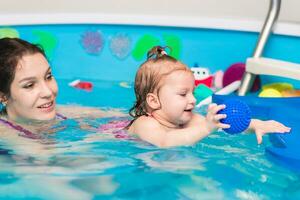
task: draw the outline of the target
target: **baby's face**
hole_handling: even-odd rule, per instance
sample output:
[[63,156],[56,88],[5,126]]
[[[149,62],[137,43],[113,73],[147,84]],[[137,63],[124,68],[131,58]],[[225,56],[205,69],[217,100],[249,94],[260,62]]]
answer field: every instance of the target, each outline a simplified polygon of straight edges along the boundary
[[176,126],[184,125],[190,121],[192,117],[192,111],[195,106],[196,100],[193,94],[194,86],[194,77],[191,72],[180,70],[178,70],[173,72],[164,78],[162,86],[159,91],[159,97],[161,105],[161,109],[155,114],[161,115],[159,117],[164,119]]

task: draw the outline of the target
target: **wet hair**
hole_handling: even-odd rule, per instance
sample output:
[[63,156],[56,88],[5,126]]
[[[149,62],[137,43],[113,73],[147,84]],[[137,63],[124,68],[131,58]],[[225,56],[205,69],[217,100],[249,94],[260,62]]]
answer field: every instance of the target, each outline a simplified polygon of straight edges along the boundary
[[5,96],[8,98],[10,95],[10,88],[15,76],[16,68],[23,56],[28,55],[39,53],[45,56],[46,57],[44,52],[42,48],[37,45],[32,44],[24,40],[17,38],[4,38],[0,39],[0,94]]
[[164,77],[170,74],[175,71],[181,70],[193,73],[187,66],[171,56],[167,55],[166,51],[166,47],[154,46],[147,54],[147,60],[143,63],[141,65],[138,70],[136,74],[134,88],[136,100],[132,108],[130,109],[129,113],[135,120],[139,117],[144,115],[148,115],[147,112],[147,105],[146,98],[148,93],[152,93],[156,92],[158,94],[163,81],[162,81]]

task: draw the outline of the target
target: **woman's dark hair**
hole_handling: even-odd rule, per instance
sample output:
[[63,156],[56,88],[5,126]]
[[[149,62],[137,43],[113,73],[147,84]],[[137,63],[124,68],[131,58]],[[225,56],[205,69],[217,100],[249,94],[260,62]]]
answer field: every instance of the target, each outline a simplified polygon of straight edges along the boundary
[[17,38],[4,38],[0,39],[0,94],[5,96],[8,97],[10,96],[10,87],[12,82],[13,82],[15,75],[16,68],[19,62],[22,58],[23,56],[28,55],[39,53],[45,56],[46,58],[46,56],[42,48],[37,45],[32,44],[24,40]]

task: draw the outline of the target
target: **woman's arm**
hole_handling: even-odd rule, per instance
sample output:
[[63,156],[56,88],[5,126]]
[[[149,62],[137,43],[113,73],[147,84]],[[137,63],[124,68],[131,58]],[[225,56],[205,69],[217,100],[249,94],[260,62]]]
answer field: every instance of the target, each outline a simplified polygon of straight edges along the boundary
[[74,105],[59,105],[57,109],[58,113],[60,113],[65,116],[69,118],[81,118],[85,117],[92,118],[113,117],[120,117],[127,116],[127,114],[118,109],[102,110],[100,108],[94,107],[89,107]]

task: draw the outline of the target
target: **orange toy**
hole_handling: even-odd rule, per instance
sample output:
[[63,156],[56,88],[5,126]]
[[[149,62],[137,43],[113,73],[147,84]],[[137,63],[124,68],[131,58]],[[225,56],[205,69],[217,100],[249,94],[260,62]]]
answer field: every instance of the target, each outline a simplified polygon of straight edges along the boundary
[[293,90],[285,90],[281,92],[282,96],[285,97],[299,97],[300,95],[300,90],[295,90],[291,89]]

